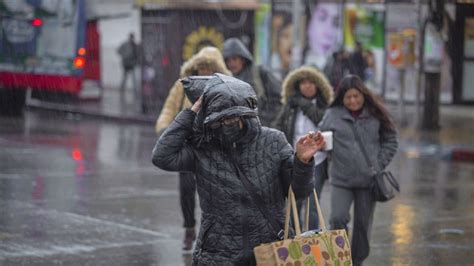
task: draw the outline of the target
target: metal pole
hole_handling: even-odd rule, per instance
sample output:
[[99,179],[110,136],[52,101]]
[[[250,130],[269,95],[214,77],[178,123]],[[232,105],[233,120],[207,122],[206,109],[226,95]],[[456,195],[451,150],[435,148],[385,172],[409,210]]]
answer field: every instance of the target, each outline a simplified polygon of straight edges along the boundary
[[417,0],[418,27],[417,30],[417,39],[418,51],[416,69],[417,73],[416,74],[416,84],[415,107],[415,127],[419,127],[420,123],[421,113],[420,102],[421,104],[421,94],[422,80],[423,62],[424,30],[424,24],[422,16],[422,7],[421,0]]
[[403,127],[404,126],[406,125],[405,108],[405,85],[406,87],[405,80],[405,76],[406,70],[403,68],[399,70],[400,89],[399,102],[398,104],[400,113],[400,123]]
[[[384,38],[384,44],[383,59],[383,63],[382,68],[383,66],[382,73],[383,71],[382,78],[382,89],[381,94],[382,98],[385,98],[386,90],[386,85],[387,65],[387,42],[385,36]],[[384,25],[384,36],[386,35],[387,25],[387,13],[388,7],[385,1],[384,3],[383,21]]]

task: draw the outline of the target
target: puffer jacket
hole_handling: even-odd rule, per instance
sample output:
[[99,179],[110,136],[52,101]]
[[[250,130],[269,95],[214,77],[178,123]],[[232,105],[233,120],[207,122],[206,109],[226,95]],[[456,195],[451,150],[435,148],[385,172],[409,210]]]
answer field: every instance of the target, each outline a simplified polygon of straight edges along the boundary
[[328,108],[319,126],[322,131],[333,131],[333,145],[330,169],[331,183],[336,186],[351,188],[362,188],[369,187],[371,183],[373,174],[366,162],[362,151],[356,141],[357,140],[350,125],[354,125],[368,154],[370,160],[376,171],[384,170],[393,158],[398,148],[397,131],[386,129],[382,130],[380,121],[371,114],[366,107],[358,117],[354,118],[346,108],[341,106]]
[[[222,55],[218,49],[214,47],[205,47],[183,64],[180,71],[180,77],[182,78],[188,76],[197,74],[198,67],[204,66],[210,69],[215,73],[221,73],[227,75],[231,75],[230,71],[226,68]],[[170,90],[167,98],[155,125],[155,130],[157,134],[160,134],[164,128],[168,127],[171,122],[180,111],[186,108],[191,108],[191,103],[185,96],[183,86],[179,79],[178,79]]]
[[281,81],[267,68],[263,66],[256,66],[253,61],[253,57],[249,51],[239,39],[235,38],[229,38],[224,43],[223,53],[224,59],[226,59],[232,56],[239,56],[245,59],[246,61],[245,65],[242,71],[234,76],[237,78],[250,84],[254,89],[257,95],[258,103],[259,117],[263,126],[270,126],[276,117],[281,107],[280,97],[281,89]]
[[[240,167],[262,199],[265,207],[282,227],[284,219],[285,199],[290,183],[298,198],[307,197],[311,191],[314,160],[306,164],[297,159],[291,146],[280,131],[261,126],[252,107],[255,94],[249,85],[239,80],[221,75],[217,75],[207,85],[203,95],[203,102],[201,110],[197,115],[189,109],[183,110],[159,138],[154,149],[152,162],[160,168],[170,171],[191,171],[196,173],[196,180],[202,214],[201,225],[193,259],[193,265],[254,265],[253,247],[277,240],[277,233],[268,221],[264,217],[239,178],[236,166]],[[202,121],[204,127],[228,116],[241,116],[245,122],[245,134],[230,147],[225,147],[214,142],[212,137],[196,144],[188,140],[194,134],[193,127],[195,121]],[[205,135],[215,133],[206,131]]]
[[[306,66],[294,70],[288,74],[283,83],[282,97],[281,100],[284,105],[273,124],[273,127],[278,129],[284,132],[289,142],[293,142],[296,119],[299,110],[306,116],[317,126],[321,120],[328,105],[332,103],[333,97],[333,90],[323,73],[312,67]],[[300,82],[306,79],[311,81],[316,85],[317,91],[315,104],[311,100],[303,98],[297,87]]]

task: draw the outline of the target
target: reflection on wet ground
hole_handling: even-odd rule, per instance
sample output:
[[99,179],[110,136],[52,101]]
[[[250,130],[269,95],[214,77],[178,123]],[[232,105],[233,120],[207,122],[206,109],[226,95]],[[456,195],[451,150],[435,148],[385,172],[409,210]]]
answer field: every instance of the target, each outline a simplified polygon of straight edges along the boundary
[[[153,125],[148,126],[132,124],[114,123],[57,113],[28,112],[24,119],[0,117],[0,265],[189,265],[192,256],[180,253],[182,233],[176,174],[157,170],[150,162],[150,156],[155,140]],[[365,265],[474,265],[474,164],[455,162],[446,159],[446,153],[453,147],[474,145],[472,120],[461,122],[450,117],[447,126],[437,133],[424,133],[411,129],[401,129],[401,148],[390,168],[400,180],[402,192],[395,200],[377,205],[373,226],[371,254]],[[321,200],[326,219],[329,215],[330,186],[325,186]]]

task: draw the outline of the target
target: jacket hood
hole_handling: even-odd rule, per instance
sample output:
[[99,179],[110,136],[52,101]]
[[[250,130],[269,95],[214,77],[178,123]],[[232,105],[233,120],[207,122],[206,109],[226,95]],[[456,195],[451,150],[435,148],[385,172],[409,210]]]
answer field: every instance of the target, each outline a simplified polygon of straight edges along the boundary
[[209,46],[201,49],[197,54],[193,55],[190,59],[183,63],[180,72],[180,76],[183,77],[194,75],[198,75],[197,74],[198,67],[204,66],[210,69],[215,73],[221,73],[227,75],[232,75],[230,71],[226,67],[223,57],[219,49]]
[[209,79],[204,90],[203,97],[203,107],[202,109],[205,115],[204,125],[206,125],[217,121],[225,117],[240,116],[257,116],[257,97],[254,90],[249,84],[238,79],[220,74],[215,74],[213,78]]
[[207,81],[204,89],[202,107],[198,114],[194,124],[195,140],[197,143],[208,142],[212,142],[214,132],[210,129],[209,125],[223,118],[239,116],[244,118],[244,122],[246,126],[246,132],[238,142],[247,142],[252,140],[260,131],[261,125],[258,118],[257,105],[257,97],[253,89],[249,84],[238,79],[220,74],[215,74]]
[[301,80],[307,79],[311,81],[316,84],[317,92],[322,94],[328,105],[332,103],[334,95],[332,87],[327,79],[323,73],[316,69],[312,67],[307,66],[303,66],[292,71],[288,74],[283,82],[282,88],[282,103],[285,104],[287,103],[289,98],[294,95],[297,89],[296,86]]
[[237,38],[229,38],[224,42],[223,49],[223,55],[224,59],[226,59],[232,56],[240,56],[244,58],[250,62],[251,63],[253,63],[253,57],[249,50],[246,47],[242,41]]

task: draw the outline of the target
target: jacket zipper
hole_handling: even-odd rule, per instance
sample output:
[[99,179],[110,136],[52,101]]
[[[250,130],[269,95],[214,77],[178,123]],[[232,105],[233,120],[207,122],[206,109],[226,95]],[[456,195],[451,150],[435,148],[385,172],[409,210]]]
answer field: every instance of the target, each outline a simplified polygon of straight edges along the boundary
[[[240,200],[243,207],[241,212],[242,234],[243,255],[247,254],[251,252],[249,243],[248,232],[248,226],[249,228],[247,216],[247,210],[245,205],[245,201],[243,197],[241,197]],[[233,164],[237,165],[238,163],[235,158],[236,158],[237,154],[237,147],[235,141],[232,145],[231,153],[232,153],[231,159],[233,162]]]

